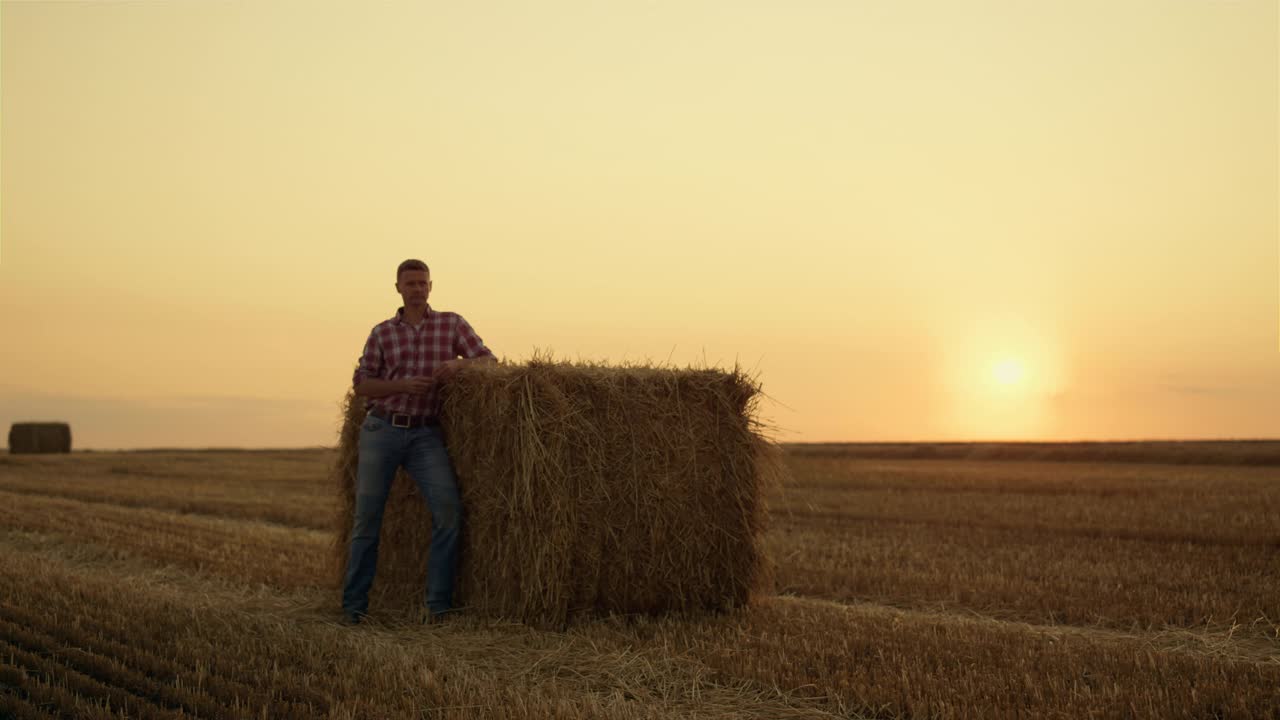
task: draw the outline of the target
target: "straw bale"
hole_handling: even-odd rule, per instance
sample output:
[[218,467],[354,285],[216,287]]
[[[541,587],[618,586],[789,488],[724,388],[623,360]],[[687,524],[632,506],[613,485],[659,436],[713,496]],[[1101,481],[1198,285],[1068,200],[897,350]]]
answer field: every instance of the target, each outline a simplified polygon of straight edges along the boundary
[[[470,366],[451,378],[443,392],[442,423],[459,482],[465,516],[455,602],[478,614],[515,619],[539,626],[563,626],[570,616],[585,612],[648,613],[721,610],[745,604],[771,577],[760,539],[766,518],[764,494],[784,473],[777,447],[766,439],[754,412],[760,387],[740,370],[655,368],[647,365],[618,367],[537,359],[528,363]],[[411,480],[401,471],[395,480],[384,521],[373,603],[385,607],[421,603],[430,530],[429,515]],[[335,473],[344,498],[334,557],[344,566],[351,523],[358,437],[366,410],[348,393]]]
[[71,449],[71,433],[69,424],[62,422],[20,422],[12,424],[7,438],[10,454],[29,453],[69,453]]

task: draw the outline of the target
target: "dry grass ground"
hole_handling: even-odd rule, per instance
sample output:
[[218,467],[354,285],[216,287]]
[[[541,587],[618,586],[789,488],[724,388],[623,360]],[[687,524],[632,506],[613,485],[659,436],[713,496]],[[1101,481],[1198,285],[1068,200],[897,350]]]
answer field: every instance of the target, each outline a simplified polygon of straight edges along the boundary
[[616,617],[578,621],[560,633],[463,617],[449,624],[425,626],[376,608],[373,623],[353,630],[339,625],[329,556],[335,499],[326,478],[330,451],[82,453],[59,457],[0,457],[0,717],[664,718],[669,717],[816,718],[826,717],[941,718],[1059,717],[1245,718],[1280,716],[1280,468],[1192,465],[889,460],[792,453],[794,483],[777,496],[767,544],[778,565],[778,593],[743,611],[716,616]]
[[794,457],[828,457],[870,459],[920,459],[1017,460],[1078,462],[1130,462],[1166,464],[1218,464],[1280,466],[1280,440],[1220,440],[1215,441],[1047,442],[976,442],[908,443],[856,443],[834,444],[814,443],[794,444],[788,448]]

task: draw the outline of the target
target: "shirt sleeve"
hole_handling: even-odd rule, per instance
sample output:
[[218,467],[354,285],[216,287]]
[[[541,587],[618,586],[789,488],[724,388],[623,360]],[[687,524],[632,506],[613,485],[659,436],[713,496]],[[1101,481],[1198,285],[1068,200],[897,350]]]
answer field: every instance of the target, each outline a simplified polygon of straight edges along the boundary
[[381,377],[385,366],[382,350],[377,338],[376,332],[371,332],[363,351],[353,377],[353,387],[358,386],[364,379]]
[[467,321],[463,317],[459,316],[454,336],[453,349],[454,354],[469,359],[488,356],[494,357],[493,353],[486,347],[481,339]]

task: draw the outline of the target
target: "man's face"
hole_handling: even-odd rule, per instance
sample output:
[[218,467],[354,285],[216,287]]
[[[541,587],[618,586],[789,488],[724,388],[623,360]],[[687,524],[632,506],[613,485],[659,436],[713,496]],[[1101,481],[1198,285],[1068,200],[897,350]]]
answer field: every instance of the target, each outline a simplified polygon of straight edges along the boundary
[[428,271],[406,270],[400,274],[396,286],[397,291],[401,294],[405,308],[413,307],[418,308],[425,307],[432,286]]

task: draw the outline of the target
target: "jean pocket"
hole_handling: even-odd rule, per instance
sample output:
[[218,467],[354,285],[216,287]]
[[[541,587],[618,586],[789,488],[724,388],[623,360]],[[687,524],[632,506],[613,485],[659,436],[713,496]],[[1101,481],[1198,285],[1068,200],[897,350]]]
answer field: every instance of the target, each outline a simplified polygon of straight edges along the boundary
[[387,421],[372,415],[368,415],[362,425],[362,431],[375,432],[387,426]]

